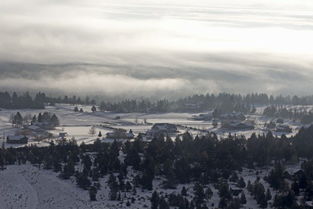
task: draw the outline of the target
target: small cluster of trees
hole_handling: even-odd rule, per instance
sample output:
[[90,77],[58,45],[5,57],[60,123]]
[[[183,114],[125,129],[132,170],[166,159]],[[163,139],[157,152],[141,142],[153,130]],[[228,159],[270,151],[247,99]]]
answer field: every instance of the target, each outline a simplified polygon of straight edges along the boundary
[[258,204],[260,208],[267,208],[268,204],[268,201],[272,199],[272,197],[271,193],[269,189],[265,190],[265,188],[263,184],[261,183],[259,178],[257,178],[253,184],[249,181],[247,187],[248,190],[254,198]]
[[96,103],[96,101],[88,96],[84,97],[86,98],[82,98],[80,97],[75,95],[71,96],[66,95],[62,97],[48,97],[47,99],[47,103],[60,103],[69,104],[76,105],[74,104],[89,105],[95,105]]
[[40,125],[41,124],[46,124],[48,126],[55,127],[59,125],[60,123],[58,117],[54,114],[49,113],[51,112],[45,112],[43,113],[39,113],[38,116],[34,115],[32,119],[31,124],[35,124],[36,123]]
[[32,124],[30,125],[36,124],[40,126],[44,126],[48,127],[48,126],[52,128],[58,126],[60,122],[59,121],[58,117],[54,114],[52,114],[49,112],[39,113],[38,116],[36,115],[31,116],[30,114],[27,114],[23,117],[20,112],[15,113],[17,114],[13,114],[10,116],[10,120],[13,126],[19,127],[23,125],[27,125]]
[[74,112],[82,112],[80,113],[84,112],[83,108],[80,108],[80,109],[76,106],[75,105]]
[[42,109],[46,106],[44,104],[46,100],[46,96],[45,94],[40,92],[35,95],[34,98],[27,92],[23,94],[19,95],[15,92],[11,94],[7,92],[0,92],[0,106],[1,108],[12,109],[22,109],[26,108],[37,109]]
[[306,201],[311,201],[313,197],[313,182],[312,184],[313,176],[313,161],[309,160],[302,163],[301,170],[299,170],[292,175],[287,172],[284,168],[282,164],[276,163],[275,167],[271,171],[268,176],[264,178],[276,192],[276,193],[273,199],[273,206],[276,208],[310,208]]
[[[83,108],[81,108],[79,109],[76,105],[74,108],[74,112],[82,112],[80,113],[84,112]],[[92,113],[93,112],[96,112],[97,110],[96,106],[94,104],[91,108]]]
[[297,120],[301,122],[303,124],[309,124],[313,122],[313,112],[305,109],[289,108],[288,108],[285,106],[276,106],[272,105],[267,107],[266,107],[263,112],[264,117],[265,116],[272,117],[277,117],[287,119]]

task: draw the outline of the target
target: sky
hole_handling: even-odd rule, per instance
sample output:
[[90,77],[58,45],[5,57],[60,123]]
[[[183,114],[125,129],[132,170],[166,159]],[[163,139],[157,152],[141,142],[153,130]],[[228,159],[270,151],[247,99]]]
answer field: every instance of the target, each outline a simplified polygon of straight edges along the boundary
[[264,92],[271,94],[287,94],[310,95],[313,84],[313,1],[308,0],[157,0],[28,0],[0,0],[0,88],[21,90],[58,92],[101,95],[121,97],[177,97],[200,93],[215,93],[222,92],[241,93]]

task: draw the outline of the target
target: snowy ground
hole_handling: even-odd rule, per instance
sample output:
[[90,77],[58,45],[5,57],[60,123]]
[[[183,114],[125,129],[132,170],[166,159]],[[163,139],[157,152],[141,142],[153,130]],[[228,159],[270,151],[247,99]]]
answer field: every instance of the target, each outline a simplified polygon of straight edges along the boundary
[[[132,192],[122,193],[122,201],[109,201],[109,190],[107,186],[108,176],[99,180],[101,187],[97,194],[97,201],[93,202],[89,201],[89,196],[88,192],[77,187],[73,179],[67,180],[63,180],[57,177],[58,174],[48,170],[39,169],[31,165],[12,165],[0,172],[0,208],[3,209],[88,209],[101,209],[105,208],[109,209],[124,208],[150,208],[150,198],[153,191],[142,190],[138,188],[136,194]],[[249,181],[254,182],[257,177],[260,177],[260,181],[265,187],[266,190],[270,186],[262,179],[268,173],[271,168],[267,168],[252,170],[244,169],[238,176],[243,177],[246,183]],[[162,179],[157,176],[153,183],[154,189],[163,195],[174,193],[179,194],[183,186],[187,189],[188,197],[192,199],[193,193],[193,184],[180,185],[175,189],[162,189]],[[244,191],[247,199],[247,204],[242,208],[259,208],[256,202],[245,187]],[[213,197],[208,201],[209,206],[213,204],[217,207],[219,200],[218,192],[213,185],[209,185],[213,192]],[[287,166],[286,168],[291,174],[299,169],[299,164]],[[129,167],[128,179],[132,179],[134,174]],[[127,201],[131,202],[131,198],[135,198],[135,203],[132,203],[130,207],[126,206]],[[235,184],[229,183],[232,188],[236,188]],[[273,196],[275,191],[271,190]]]
[[[122,128],[126,130],[132,129],[135,134],[142,132],[146,132],[155,123],[170,123],[179,125],[179,131],[182,132],[189,130],[193,135],[200,134],[206,134],[208,131],[217,133],[220,136],[226,136],[230,133],[240,135],[244,135],[248,138],[253,132],[260,134],[268,131],[264,129],[264,123],[270,121],[270,119],[262,116],[261,114],[264,107],[257,107],[257,113],[252,115],[247,115],[247,118],[255,121],[256,125],[254,130],[235,131],[223,130],[218,126],[217,128],[213,128],[212,121],[197,121],[191,119],[193,114],[189,113],[177,113],[155,114],[130,113],[126,114],[121,114],[106,112],[91,112],[91,106],[78,106],[78,108],[83,108],[84,112],[82,113],[73,111],[75,106],[66,104],[58,104],[55,106],[49,106],[42,110],[32,110],[28,109],[20,110],[4,110],[0,111],[0,136],[12,134],[17,130],[12,127],[9,121],[11,115],[19,111],[23,116],[27,114],[37,114],[40,112],[48,111],[54,113],[59,117],[61,125],[51,132],[56,138],[59,132],[64,131],[68,133],[68,138],[74,137],[78,144],[82,142],[89,143],[93,142],[98,137],[95,135],[93,136],[88,133],[92,125],[96,127],[96,133],[101,132],[104,137],[107,132],[112,131],[112,128]],[[293,133],[287,135],[291,135],[297,132],[301,124],[287,120],[286,123],[293,128]],[[48,144],[48,139],[41,142],[28,142],[44,146]],[[274,132],[273,134],[278,136],[282,134]],[[5,146],[21,146],[9,144]],[[143,124],[145,119],[148,124]],[[0,144],[3,140],[1,136]]]

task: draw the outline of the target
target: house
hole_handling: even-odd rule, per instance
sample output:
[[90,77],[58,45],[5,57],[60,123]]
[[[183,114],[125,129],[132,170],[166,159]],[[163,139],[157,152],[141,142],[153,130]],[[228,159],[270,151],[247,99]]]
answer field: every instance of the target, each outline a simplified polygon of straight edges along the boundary
[[108,132],[106,135],[106,138],[111,139],[133,139],[134,137],[134,135],[131,129],[128,133],[126,130],[122,129],[116,129],[112,132]]
[[177,131],[177,126],[173,124],[165,123],[157,123],[153,125],[151,129],[153,131],[159,132],[160,131],[170,133],[176,133]]
[[291,133],[292,131],[292,129],[287,125],[279,125],[277,126],[275,131],[278,132],[287,133]]
[[227,122],[229,121],[224,121],[223,123],[222,121],[222,126],[220,126],[224,129],[235,130],[249,130],[254,129],[254,126],[252,122],[250,121],[246,121],[242,122],[238,121],[233,121]]
[[28,137],[21,135],[13,136],[15,135],[11,135],[7,136],[7,143],[14,144],[27,144],[28,142]]
[[25,131],[29,131],[33,134],[35,135],[39,133],[45,132],[46,131],[38,126],[34,125],[28,125],[30,126],[25,126],[24,129]]
[[177,127],[176,125],[167,123],[157,123],[153,125],[151,129],[146,132],[146,137],[150,139],[153,138],[161,136],[164,136],[176,134],[178,132]]
[[36,122],[31,124],[33,125],[31,126],[37,126],[41,128],[42,129],[53,129],[54,127],[54,125],[52,123],[48,122]]
[[214,113],[210,112],[205,114],[193,115],[192,118],[193,120],[208,121],[213,119],[213,114]]
[[59,134],[59,138],[62,138],[63,139],[68,135],[67,132],[60,132]]
[[220,115],[220,119],[223,120],[233,121],[234,120],[240,121],[244,121],[246,118],[244,114],[240,112],[231,112],[233,113],[229,113]]
[[31,130],[36,131],[40,129],[40,127],[35,125],[31,125],[27,127],[27,128]]

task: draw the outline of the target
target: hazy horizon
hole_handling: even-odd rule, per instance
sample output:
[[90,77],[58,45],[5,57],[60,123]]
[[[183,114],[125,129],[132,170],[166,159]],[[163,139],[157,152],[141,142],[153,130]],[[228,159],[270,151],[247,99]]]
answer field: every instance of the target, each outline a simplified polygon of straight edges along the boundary
[[303,0],[299,1],[239,0],[235,1],[225,0],[201,1],[174,0],[168,1],[130,1],[68,0],[64,1],[32,0],[25,2],[21,0],[5,0],[0,3],[1,46],[0,51],[0,85],[1,89],[36,90],[82,94],[92,93],[96,95],[119,96],[175,97],[190,95],[196,93],[214,93],[223,92],[240,93],[265,92],[270,94],[309,95],[313,86],[312,80],[313,54],[313,22],[313,2]]

